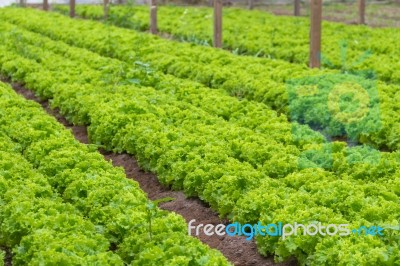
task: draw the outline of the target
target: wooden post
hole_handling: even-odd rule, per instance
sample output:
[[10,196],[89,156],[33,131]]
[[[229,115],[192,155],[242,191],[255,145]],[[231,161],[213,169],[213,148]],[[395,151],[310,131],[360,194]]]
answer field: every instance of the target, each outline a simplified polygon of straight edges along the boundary
[[322,0],[311,0],[311,14],[310,37],[310,67],[313,68],[319,68],[321,64],[320,65],[321,59],[321,31],[322,9]]
[[365,24],[365,13],[366,5],[365,0],[360,0],[358,1],[359,11],[359,24]]
[[248,0],[248,9],[252,10],[254,7],[254,0]]
[[103,3],[104,15],[104,19],[107,20],[109,15],[109,0],[104,0]]
[[48,0],[43,0],[43,10],[48,11],[49,7]]
[[214,0],[214,43],[214,47],[221,48],[222,46],[222,0]]
[[300,16],[300,0],[294,0],[294,16]]
[[151,0],[150,13],[150,33],[155,34],[157,34],[157,0]]
[[73,17],[71,18],[75,17],[75,0],[70,0],[70,17]]
[[25,0],[20,0],[19,3],[20,6],[25,7]]

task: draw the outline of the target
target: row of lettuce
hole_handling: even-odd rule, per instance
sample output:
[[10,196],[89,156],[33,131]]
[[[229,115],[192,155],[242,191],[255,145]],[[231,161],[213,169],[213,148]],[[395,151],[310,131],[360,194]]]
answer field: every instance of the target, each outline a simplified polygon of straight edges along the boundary
[[[69,131],[46,113],[39,104],[29,101],[18,95],[7,85],[0,83],[0,144],[0,245],[12,249],[12,265],[152,265],[156,262],[165,265],[228,265],[226,259],[217,251],[212,250],[187,234],[186,223],[182,217],[161,210],[146,198],[136,182],[127,179],[122,168],[115,168],[97,152],[95,147],[86,146],[77,142]],[[1,263],[5,255],[1,251]]]
[[[240,54],[254,55],[261,57],[274,58],[307,65],[309,56],[309,32],[310,26],[308,18],[275,16],[271,14],[261,11],[226,8],[223,14],[224,23],[223,28],[223,43],[225,48]],[[355,26],[332,22],[323,22],[323,33],[322,44],[323,66],[330,68],[344,69],[373,70],[382,80],[396,83],[400,82],[400,75],[397,70],[400,66],[400,54],[396,46],[400,39],[400,35],[396,29],[387,28],[381,29],[375,29],[365,26]],[[162,6],[158,10],[159,16],[158,27],[161,32],[170,34],[177,39],[194,43],[212,46],[212,29],[213,11],[211,8]],[[108,20],[116,25],[138,30],[148,30],[150,20],[148,6],[112,6]],[[79,5],[77,9],[78,16],[94,19],[103,19],[104,12],[101,6],[92,6]],[[61,6],[56,6],[56,10],[67,14],[68,7]]]
[[[142,168],[158,173],[160,181],[193,196],[197,196],[207,202],[221,215],[242,223],[261,221],[265,223],[275,222],[308,224],[317,221],[324,223],[345,223],[353,227],[379,225],[385,227],[385,236],[379,237],[350,235],[345,237],[291,236],[284,240],[277,237],[256,237],[261,254],[274,254],[279,262],[295,255],[301,264],[322,265],[337,265],[338,261],[344,265],[391,265],[400,262],[398,232],[394,230],[399,223],[400,183],[399,174],[400,156],[397,152],[382,153],[367,147],[349,147],[339,142],[328,143],[318,134],[303,126],[289,124],[283,115],[279,116],[262,104],[230,97],[225,90],[210,90],[196,82],[180,79],[158,72],[136,57],[137,50],[125,50],[132,58],[128,61],[110,58],[117,50],[110,53],[100,40],[94,41],[95,36],[100,38],[112,33],[106,26],[90,22],[72,20],[52,14],[44,14],[38,11],[9,9],[6,14],[0,11],[1,24],[0,64],[2,73],[20,82],[43,98],[52,98],[52,102],[71,122],[87,125],[91,142],[117,152],[125,151],[136,156]],[[115,41],[133,40],[129,33],[113,28]],[[92,29],[93,37],[87,39],[89,25]],[[74,46],[85,47],[97,53]],[[11,20],[7,14],[15,13]]]
[[[62,19],[55,14],[44,17],[39,13],[31,12],[32,22],[27,20],[14,9],[1,14],[2,18],[31,30],[101,54],[132,64],[140,62],[152,69],[198,82],[208,87],[225,89],[230,95],[264,103],[273,109],[285,114],[293,121],[307,124],[320,130],[327,136],[346,136],[353,141],[371,145],[377,148],[396,150],[400,147],[399,129],[400,125],[397,104],[400,93],[399,86],[389,85],[372,78],[367,70],[348,73],[332,70],[311,70],[304,66],[277,60],[240,56],[236,56],[224,51],[217,51],[211,48],[169,41],[153,36],[110,26],[106,27],[98,23],[82,20],[78,30],[71,25],[75,23],[68,19]],[[301,94],[305,90],[309,90],[307,86],[315,86],[316,94]],[[55,25],[50,21],[55,18],[61,24]],[[339,97],[329,97],[335,94],[341,93]],[[57,31],[58,27],[62,27],[64,31]],[[350,100],[345,99],[350,95]]]

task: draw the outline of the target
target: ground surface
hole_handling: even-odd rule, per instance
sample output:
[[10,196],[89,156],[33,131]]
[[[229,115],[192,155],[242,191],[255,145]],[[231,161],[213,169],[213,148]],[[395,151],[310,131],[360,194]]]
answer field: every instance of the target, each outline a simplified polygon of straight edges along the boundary
[[[366,25],[373,27],[400,27],[400,4],[373,3],[369,4],[367,2],[366,11]],[[356,3],[344,3],[340,4],[336,3],[334,4],[328,4],[323,6],[323,18],[324,20],[340,22],[351,24],[357,24],[358,18],[358,7]],[[277,15],[293,15],[293,4],[285,5],[272,5],[256,7],[259,9],[269,11]],[[309,6],[303,3],[301,7],[301,16],[309,16],[310,12]]]

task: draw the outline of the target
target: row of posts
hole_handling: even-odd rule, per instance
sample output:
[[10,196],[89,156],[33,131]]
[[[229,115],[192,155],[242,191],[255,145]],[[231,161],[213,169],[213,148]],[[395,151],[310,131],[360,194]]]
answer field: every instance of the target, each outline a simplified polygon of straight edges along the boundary
[[[309,66],[312,68],[320,68],[321,64],[321,43],[322,21],[322,0],[310,0],[311,2],[310,9],[311,7],[310,26],[310,57]],[[214,4],[214,31],[213,41],[214,47],[222,48],[222,14],[223,0],[213,0]],[[151,0],[150,13],[150,32],[157,35],[157,9],[156,0]],[[365,0],[358,0],[359,12],[359,24],[365,24]],[[294,0],[294,16],[300,16],[300,0]],[[252,7],[253,0],[248,0],[250,1],[249,5],[251,9]]]
[[[310,0],[311,15],[310,18],[310,57],[309,66],[312,68],[319,68],[321,64],[321,54],[322,8],[322,0]],[[213,0],[214,6],[214,34],[213,39],[214,47],[222,48],[222,18],[223,0]],[[150,0],[150,32],[153,34],[157,34],[157,0]],[[359,18],[359,24],[365,24],[365,6],[366,8],[365,0],[358,0]],[[294,0],[294,16],[300,16],[300,0]],[[103,0],[104,14],[106,20],[108,17],[110,0]],[[70,0],[70,17],[75,17],[75,12],[76,0]],[[47,11],[49,8],[49,4],[48,0],[43,0],[43,9]],[[253,8],[253,0],[249,0],[249,8]],[[20,4],[24,6],[26,0],[20,0]],[[123,0],[118,0],[121,5]]]

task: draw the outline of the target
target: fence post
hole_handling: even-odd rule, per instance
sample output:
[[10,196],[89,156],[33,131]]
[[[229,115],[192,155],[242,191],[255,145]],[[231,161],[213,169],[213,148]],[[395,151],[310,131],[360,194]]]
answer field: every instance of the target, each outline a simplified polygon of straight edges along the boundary
[[48,0],[43,0],[43,10],[48,11],[49,7]]
[[73,17],[71,18],[75,17],[75,0],[70,0],[70,17]]
[[248,0],[248,9],[252,10],[254,7],[254,0]]
[[322,0],[311,0],[311,14],[310,37],[310,67],[313,68],[319,68],[321,64],[321,31],[322,9]]
[[360,0],[358,1],[359,15],[359,24],[365,24],[365,13],[366,5],[365,0]]
[[294,0],[294,16],[300,16],[300,0]]
[[25,7],[25,0],[20,0],[19,3],[19,4],[21,7]]
[[107,20],[109,15],[109,0],[104,0],[103,3],[104,15],[104,19]]
[[150,32],[153,34],[157,34],[157,0],[151,0],[150,13]]
[[221,48],[222,46],[222,0],[214,0],[214,47]]

